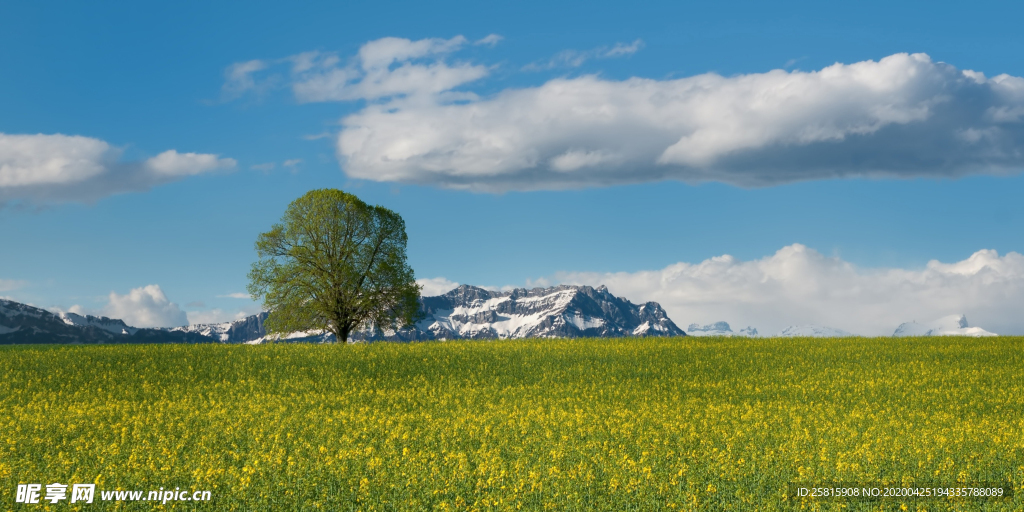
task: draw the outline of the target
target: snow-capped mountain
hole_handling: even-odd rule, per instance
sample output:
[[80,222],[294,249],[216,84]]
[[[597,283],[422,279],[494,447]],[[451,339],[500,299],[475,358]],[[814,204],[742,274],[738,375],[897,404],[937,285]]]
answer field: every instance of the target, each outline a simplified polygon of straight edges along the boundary
[[[390,341],[567,337],[692,336],[735,336],[758,337],[757,329],[749,327],[735,331],[724,321],[703,325],[691,323],[685,332],[677,327],[658,303],[653,302],[637,305],[613,295],[604,287],[562,285],[548,288],[518,289],[502,292],[464,285],[442,295],[420,298],[421,319],[411,328],[378,332],[371,328],[353,333],[350,341]],[[269,315],[265,312],[230,322],[170,328],[135,328],[118,319],[62,312],[57,313],[0,298],[0,344],[49,343],[236,343],[257,344],[269,340],[263,324]],[[998,336],[982,328],[969,326],[965,315],[950,315],[927,323],[907,322],[897,328],[892,336]],[[781,337],[848,337],[854,335],[844,330],[814,325],[789,326],[774,336]],[[281,342],[334,342],[333,334],[315,331],[289,333]]]
[[[550,288],[518,289],[507,292],[491,291],[466,284],[442,295],[420,298],[422,319],[410,328],[381,331],[369,329],[351,333],[352,341],[390,340],[395,341],[553,337],[684,336],[684,332],[673,323],[659,304],[653,302],[637,305],[609,293],[605,287],[573,286],[562,285]],[[260,343],[268,339],[262,324],[266,314],[259,318],[252,316],[243,321],[212,325],[183,327],[174,329],[215,336],[226,342]],[[291,333],[280,341],[295,342],[321,342],[334,340],[333,334],[310,332]],[[241,322],[248,322],[244,329]]]
[[978,327],[969,327],[965,314],[955,315],[946,316],[926,324],[919,324],[915,322],[906,322],[897,327],[893,335],[894,337],[913,336],[971,336],[975,337],[996,336],[998,335]]
[[814,325],[803,325],[799,326],[790,326],[774,336],[778,337],[850,337],[855,335],[843,330],[834,328]]
[[[216,339],[223,343],[234,343],[257,344],[263,343],[268,337],[263,323],[270,313],[263,312],[239,320],[215,324],[193,324],[188,326],[169,328],[170,331],[189,332],[211,337]],[[283,337],[281,341],[292,342],[309,342],[318,343],[334,341],[333,334],[316,331],[302,331],[290,333]]]
[[0,299],[0,344],[20,344],[55,343],[59,344],[104,343],[192,343],[217,341],[212,338],[193,333],[175,332],[159,329],[140,329],[128,326],[123,321],[105,317],[83,316],[72,313],[56,313],[17,302]]
[[749,326],[736,332],[732,331],[730,325],[726,322],[721,321],[709,324],[702,326],[692,322],[686,330],[687,335],[692,336],[731,336],[758,337],[757,329]]
[[[522,289],[500,292],[464,285],[443,295],[420,298],[421,319],[411,328],[381,332],[370,329],[353,333],[352,341],[477,339],[558,337],[686,336],[684,332],[673,323],[659,304],[653,302],[637,305],[609,293],[605,287],[573,286],[564,285],[548,288]],[[128,326],[121,320],[70,313],[55,313],[16,302],[0,300],[0,343],[143,343],[188,342],[261,343],[267,339],[264,322],[269,315],[265,312],[232,322],[159,329],[142,329]],[[309,331],[292,333],[284,337],[283,342],[318,342],[333,341],[333,334]]]
[[263,324],[269,313],[263,312],[236,321],[214,324],[193,324],[188,326],[169,328],[170,331],[188,332],[210,337],[224,343],[242,343],[255,340],[266,335]]
[[73,313],[58,312],[57,315],[65,324],[74,326],[83,327],[89,326],[104,330],[117,335],[134,335],[139,329],[126,325],[121,319],[112,319],[105,317],[96,317],[91,315],[83,316]]
[[637,305],[613,295],[604,287],[562,285],[548,288],[516,289],[506,292],[491,291],[473,286],[463,285],[443,295],[420,298],[422,318],[413,328],[380,333],[372,330],[353,333],[353,340],[395,339],[400,340],[453,339],[491,339],[548,337],[685,336],[684,332],[673,323],[659,304],[653,302]]

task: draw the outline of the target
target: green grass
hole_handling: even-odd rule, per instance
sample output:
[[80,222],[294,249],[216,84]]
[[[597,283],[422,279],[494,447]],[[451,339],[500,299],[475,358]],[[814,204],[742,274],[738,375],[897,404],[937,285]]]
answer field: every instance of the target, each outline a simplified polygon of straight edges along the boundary
[[[806,508],[966,510],[1024,510],[1024,338],[836,339],[710,339],[706,338],[547,340],[354,345],[274,345],[0,346],[0,494],[4,508],[44,509],[45,505],[13,505],[17,483],[97,483],[97,489],[153,490],[162,487],[213,491],[211,503],[118,503],[120,509],[292,510],[541,510],[788,509],[787,483],[825,481],[911,483],[1000,482],[1014,487],[1016,498],[990,501],[803,502]],[[66,500],[52,509],[74,510]]]

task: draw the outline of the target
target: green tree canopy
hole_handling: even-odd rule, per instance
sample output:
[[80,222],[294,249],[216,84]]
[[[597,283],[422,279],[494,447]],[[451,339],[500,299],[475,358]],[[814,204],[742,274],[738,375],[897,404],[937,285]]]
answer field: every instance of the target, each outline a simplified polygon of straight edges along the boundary
[[264,325],[268,333],[277,335],[306,330],[324,330],[332,332],[338,341],[344,342],[352,331],[362,327],[386,328],[410,324],[416,319],[420,287],[415,283],[413,270],[407,264],[406,252],[407,238],[404,221],[397,213],[382,207],[368,205],[355,196],[336,189],[320,189],[309,192],[289,204],[280,223],[259,235],[255,245],[259,257],[250,270],[248,290],[253,297],[262,297],[263,306],[270,313]]

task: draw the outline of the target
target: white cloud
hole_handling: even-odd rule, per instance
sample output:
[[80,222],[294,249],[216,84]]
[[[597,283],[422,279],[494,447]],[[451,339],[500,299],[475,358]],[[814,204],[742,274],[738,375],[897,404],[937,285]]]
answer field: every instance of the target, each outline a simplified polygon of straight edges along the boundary
[[104,141],[81,136],[49,135],[14,135],[0,133],[0,185],[3,189],[44,184],[58,184],[79,182],[103,173],[107,165],[117,157],[117,152]]
[[416,283],[422,287],[421,292],[421,296],[427,297],[441,295],[458,287],[460,283],[454,282],[442,277],[436,277],[434,278],[425,278],[417,279]]
[[1019,315],[1020,304],[1024,303],[1024,255],[1012,252],[1000,257],[995,250],[980,250],[965,260],[953,263],[929,262],[924,269],[860,268],[837,257],[827,257],[800,244],[792,244],[760,260],[742,261],[728,255],[714,257],[696,264],[678,263],[659,270],[630,273],[601,273],[571,272],[555,274],[549,282],[572,284],[607,285],[611,292],[635,302],[658,301],[678,325],[705,324],[724,320],[735,326],[753,326],[763,333],[775,333],[791,325],[817,324],[841,329],[862,335],[891,335],[899,324],[916,320],[920,322],[952,314],[965,314],[972,325],[1002,334],[1024,334],[1024,318]]
[[[226,81],[224,87],[226,97],[234,99],[249,91],[259,92],[275,85],[279,77],[273,72],[276,66],[289,65],[289,83],[296,100],[301,103],[332,101],[377,100],[392,98],[417,98],[444,95],[451,97],[450,90],[488,75],[487,66],[464,63],[449,64],[443,60],[445,56],[462,48],[468,43],[465,37],[457,36],[450,39],[432,38],[417,40],[388,37],[367,42],[359,50],[357,55],[345,62],[334,52],[307,52],[271,61],[252,61],[233,64],[225,72]],[[476,42],[493,46],[501,37],[493,35]],[[255,76],[260,72],[265,72],[262,77]]]
[[[465,37],[459,36],[450,39],[424,39],[415,41],[391,37],[371,41],[361,47],[354,62],[343,66],[335,54],[301,53],[302,66],[294,66],[292,88],[298,102],[340,101],[361,99],[372,100],[397,97],[435,95],[486,76],[488,72],[485,66],[462,63],[451,65],[441,60],[441,56],[457,50],[467,43]],[[433,62],[421,62],[425,58],[433,58]]]
[[169,150],[145,161],[144,168],[156,175],[174,177],[195,175],[214,170],[232,168],[236,167],[236,160],[228,158],[219,158],[215,154],[179,153],[174,150]]
[[[986,78],[984,74],[933,61],[925,54],[895,54],[876,61],[832,65],[816,71],[782,70],[725,77],[712,73],[677,79],[632,78],[614,81],[595,75],[555,78],[535,87],[509,88],[481,98],[469,86],[489,74],[489,66],[450,60],[452,54],[469,44],[462,35],[449,39],[384,38],[368,42],[355,55],[345,59],[334,53],[308,52],[275,61],[240,62],[226,72],[243,89],[257,89],[277,74],[254,79],[256,73],[273,74],[274,66],[289,65],[288,82],[297,102],[366,101],[364,108],[342,119],[335,147],[344,171],[350,178],[423,184],[488,192],[589,187],[672,179],[693,183],[716,181],[746,187],[768,186],[798,181],[850,177],[892,178],[935,177],[1016,173],[1024,168],[1024,78],[1004,75]],[[583,51],[567,50],[531,68],[576,67],[591,59],[629,56],[643,47],[642,40]]]
[[451,39],[431,38],[412,41],[408,39],[392,37],[387,37],[368,42],[361,47],[358,54],[364,70],[385,68],[396,62],[401,62],[433,55],[449,53],[458,49],[466,43],[466,38],[460,35]]
[[449,65],[443,62],[436,62],[429,64],[415,64],[406,62],[395,68],[370,68],[364,72],[349,68],[324,68],[308,72],[293,84],[293,91],[297,100],[302,103],[315,102],[356,100],[360,99],[371,100],[393,97],[415,96],[420,97],[439,94],[486,76],[488,71],[485,67],[466,64]]
[[240,292],[234,292],[236,293],[231,293],[224,295],[218,295],[217,298],[225,298],[246,299],[251,299],[251,297],[248,293]]
[[143,190],[187,176],[208,172],[217,169],[232,168],[237,164],[233,159],[207,154],[185,153],[169,150],[142,162],[120,162],[121,151],[102,140],[81,136],[36,134],[32,135],[0,133],[0,205],[8,201],[23,201],[41,203],[76,201],[87,202],[117,193]]
[[504,37],[500,35],[492,33],[485,37],[474,42],[473,45],[481,45],[494,46],[504,39]]
[[602,56],[607,58],[632,55],[644,47],[644,43],[641,39],[637,39],[628,44],[622,43],[618,43],[603,53]]
[[29,282],[22,280],[18,280],[0,279],[0,292],[7,292],[16,290],[26,286]]
[[[717,181],[747,187],[841,177],[947,177],[1018,172],[1024,165],[1024,78],[1002,75],[989,79],[977,72],[962,71],[921,54],[896,54],[877,61],[833,65],[814,72],[780,70],[728,77],[712,73],[674,80],[635,78],[619,81],[592,76],[554,79],[534,88],[508,89],[485,99],[463,94],[454,102],[437,80],[419,88],[419,101],[393,100],[371,105],[343,119],[336,150],[347,175],[353,178],[427,184],[482,191],[570,188],[673,179],[691,182]],[[372,84],[382,90],[384,80]],[[345,99],[338,94],[322,98]]]
[[237,98],[249,91],[256,89],[257,85],[253,75],[258,72],[267,68],[268,64],[261,60],[251,60],[251,61],[236,63],[228,67],[225,71],[225,82],[222,87],[222,96],[225,100],[229,100]]
[[556,171],[561,171],[565,172],[574,171],[586,167],[591,167],[606,163],[617,158],[615,155],[611,155],[600,150],[590,151],[571,150],[551,159],[551,168]]
[[586,62],[593,59],[602,59],[622,57],[631,55],[643,48],[644,44],[642,40],[638,39],[630,43],[617,43],[611,47],[603,46],[584,51],[570,49],[561,51],[545,62],[535,62],[522,67],[527,71],[537,71],[568,67],[573,68],[582,66]]
[[301,159],[290,159],[284,161],[282,165],[287,168],[293,173],[298,171],[298,166],[304,161]]
[[102,312],[104,316],[121,319],[128,325],[136,327],[171,327],[188,325],[188,319],[185,312],[175,303],[170,302],[158,285],[146,285],[148,286],[132,289],[127,295],[119,295],[112,291],[109,296],[109,302]]

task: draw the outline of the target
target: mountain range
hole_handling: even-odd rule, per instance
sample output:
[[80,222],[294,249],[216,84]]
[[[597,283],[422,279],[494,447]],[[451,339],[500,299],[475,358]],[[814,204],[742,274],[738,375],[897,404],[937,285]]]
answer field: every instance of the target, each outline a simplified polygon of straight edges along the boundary
[[[518,289],[502,292],[464,285],[442,295],[420,298],[420,320],[409,328],[384,330],[367,329],[351,334],[352,341],[394,341],[568,337],[686,336],[685,332],[673,323],[659,303],[649,302],[638,305],[613,295],[604,287],[562,285],[548,288]],[[70,313],[55,313],[12,301],[0,300],[0,344],[17,343],[145,343],[179,342],[261,343],[268,339],[264,326],[268,313],[262,313],[232,322],[157,329],[141,329],[129,326],[121,320]],[[333,335],[316,332],[297,332],[284,337],[283,341],[333,341]]]
[[126,325],[122,320],[70,313],[55,313],[28,305],[12,301],[0,299],[0,344],[79,343],[192,343],[215,342],[215,339],[189,332],[173,331],[163,329],[137,328]]
[[[350,341],[398,341],[572,337],[697,336],[731,336],[758,337],[757,328],[749,327],[734,332],[725,321],[704,325],[690,324],[685,332],[674,324],[656,301],[637,305],[612,294],[604,287],[562,285],[548,288],[520,288],[502,292],[463,285],[442,295],[420,298],[420,319],[411,327],[378,331],[373,328],[354,332]],[[0,298],[0,344],[45,343],[240,343],[257,344],[270,340],[263,324],[269,315],[265,312],[232,322],[166,328],[135,328],[118,319],[46,310]],[[928,323],[906,322],[897,327],[892,336],[993,336],[997,335],[978,327],[969,327],[965,315],[950,315]],[[846,337],[854,334],[838,329],[815,325],[802,325],[785,328],[775,337]],[[279,340],[289,342],[334,342],[333,334],[315,331],[290,333]]]

